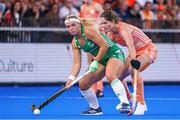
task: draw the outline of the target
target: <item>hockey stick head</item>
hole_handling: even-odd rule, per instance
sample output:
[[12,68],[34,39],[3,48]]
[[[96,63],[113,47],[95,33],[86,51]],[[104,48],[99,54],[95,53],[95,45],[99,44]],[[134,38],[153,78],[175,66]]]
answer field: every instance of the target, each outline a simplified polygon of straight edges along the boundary
[[129,111],[128,116],[132,115],[134,112],[135,108],[133,107],[132,106],[130,113]]
[[33,113],[36,108],[35,104],[33,104],[31,108],[31,109]]

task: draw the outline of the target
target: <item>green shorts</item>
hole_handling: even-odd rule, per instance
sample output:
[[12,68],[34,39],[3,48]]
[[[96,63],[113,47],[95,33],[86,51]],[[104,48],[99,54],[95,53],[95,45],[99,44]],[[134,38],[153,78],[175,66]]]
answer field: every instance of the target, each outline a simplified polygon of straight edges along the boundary
[[124,64],[125,60],[125,56],[124,52],[120,49],[118,50],[117,50],[113,52],[110,54],[108,54],[108,57],[104,58],[100,61],[98,62],[104,66],[106,66],[109,59],[112,58],[116,58],[123,62]]

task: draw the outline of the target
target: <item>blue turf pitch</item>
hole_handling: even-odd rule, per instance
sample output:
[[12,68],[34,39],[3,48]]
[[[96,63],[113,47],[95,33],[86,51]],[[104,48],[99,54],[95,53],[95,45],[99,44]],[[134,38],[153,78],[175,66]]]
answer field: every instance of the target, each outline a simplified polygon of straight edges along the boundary
[[75,86],[61,95],[55,100],[42,110],[40,115],[36,115],[32,114],[31,107],[32,103],[38,105],[49,97],[57,91],[63,87],[61,86],[35,86],[37,87],[27,86],[22,87],[2,86],[0,88],[0,119],[58,119],[60,120],[65,119],[71,120],[73,119],[80,120],[99,119],[97,120],[104,119],[108,119],[115,120],[122,119],[120,120],[135,119],[180,119],[180,85],[145,85],[145,93],[146,101],[148,106],[148,110],[144,116],[127,116],[120,113],[115,108],[119,101],[112,91],[111,87],[108,84],[104,89],[105,97],[98,99],[105,115],[97,116],[83,116],[79,114],[81,111],[85,110],[88,106],[85,100],[81,96],[78,86]]

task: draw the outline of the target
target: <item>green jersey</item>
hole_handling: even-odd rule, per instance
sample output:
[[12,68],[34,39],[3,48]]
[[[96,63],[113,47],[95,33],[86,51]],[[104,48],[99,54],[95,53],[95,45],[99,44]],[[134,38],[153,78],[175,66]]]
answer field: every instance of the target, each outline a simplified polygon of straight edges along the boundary
[[[102,60],[99,61],[99,63],[100,63],[105,66],[106,66],[108,59],[113,57],[116,58],[117,58],[124,62],[125,59],[124,54],[121,48],[115,43],[105,35],[101,33],[100,34],[103,38],[107,44],[109,48],[108,49],[106,53],[103,57]],[[79,40],[78,42],[78,37],[76,36],[74,36],[75,43],[77,47],[81,49],[85,52],[89,52],[90,53],[94,56],[98,56],[97,55],[99,51],[99,46],[92,41],[87,38],[84,33],[84,26],[82,25],[81,29],[81,33],[83,38],[85,42],[85,45],[84,46],[80,45]]]

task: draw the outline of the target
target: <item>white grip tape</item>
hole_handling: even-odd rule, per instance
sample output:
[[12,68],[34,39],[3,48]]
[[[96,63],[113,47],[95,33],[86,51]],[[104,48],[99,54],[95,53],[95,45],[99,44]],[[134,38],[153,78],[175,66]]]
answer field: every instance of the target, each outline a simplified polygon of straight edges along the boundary
[[74,81],[75,80],[75,76],[73,75],[71,75],[67,78]]

